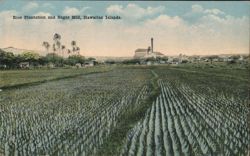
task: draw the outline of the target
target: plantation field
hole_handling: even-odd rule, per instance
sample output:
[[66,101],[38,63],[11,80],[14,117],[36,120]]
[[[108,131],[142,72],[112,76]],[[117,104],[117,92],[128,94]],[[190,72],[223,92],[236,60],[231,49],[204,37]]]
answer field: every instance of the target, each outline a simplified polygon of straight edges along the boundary
[[[203,86],[199,86],[200,80],[202,77],[197,78],[190,82],[186,78],[185,82],[182,80],[191,74],[180,73],[172,69],[164,73],[164,69],[157,70],[161,76],[158,82],[161,90],[160,94],[154,102],[152,106],[148,111],[145,118],[138,123],[129,133],[124,147],[120,155],[172,155],[177,156],[182,155],[186,155],[190,156],[195,155],[209,155],[246,156],[249,148],[249,128],[247,125],[247,119],[249,112],[247,96],[242,99],[235,95],[245,92],[247,93],[247,88],[240,85],[236,88],[234,92],[230,94],[230,89],[220,92],[220,87],[224,88],[227,86],[221,86],[221,79],[217,77],[217,83],[210,87],[205,85],[210,83],[210,81],[215,81],[213,78],[207,79]],[[232,87],[237,87],[234,82]],[[173,77],[175,71],[176,76],[177,77]]]
[[[10,88],[6,87],[0,94],[0,155],[110,155],[142,155],[196,156],[211,155],[246,156],[249,148],[250,138],[247,118],[249,113],[248,98],[249,79],[247,69],[243,68],[213,67],[206,66],[199,68],[192,66],[169,66],[123,66],[81,69],[54,69],[53,73],[46,70],[14,71],[1,71],[4,75],[6,81],[1,81],[1,86],[15,86]],[[30,77],[27,81],[25,77]]]
[[67,78],[77,76],[79,75],[92,73],[99,72],[104,72],[112,69],[110,68],[112,67],[93,67],[91,68],[84,68],[75,69],[77,68],[65,69],[47,69],[27,70],[4,70],[0,71],[0,88],[8,88],[12,87],[25,85],[33,83],[39,83],[53,80]]

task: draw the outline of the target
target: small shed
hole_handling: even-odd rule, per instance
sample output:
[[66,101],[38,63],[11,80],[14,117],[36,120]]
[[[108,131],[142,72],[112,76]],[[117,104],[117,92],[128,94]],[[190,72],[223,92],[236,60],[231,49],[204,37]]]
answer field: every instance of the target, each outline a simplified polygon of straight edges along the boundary
[[85,62],[84,66],[87,67],[91,67],[95,65],[95,62],[93,61],[87,61],[89,62]]
[[81,63],[77,63],[75,65],[77,68],[81,68],[82,67]]
[[50,63],[46,65],[48,66],[46,67],[51,68],[55,68],[55,64],[54,63]]
[[162,60],[161,59],[160,64],[165,64],[167,62]]
[[148,65],[152,65],[152,62],[151,61],[147,61],[146,64]]
[[20,64],[19,62],[19,67],[22,68],[29,68],[30,65],[29,62],[21,62]]

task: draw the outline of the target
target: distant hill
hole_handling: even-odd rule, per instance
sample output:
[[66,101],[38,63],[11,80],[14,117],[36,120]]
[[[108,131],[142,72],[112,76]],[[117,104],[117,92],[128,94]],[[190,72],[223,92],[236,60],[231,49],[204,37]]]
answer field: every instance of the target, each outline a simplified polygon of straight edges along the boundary
[[40,55],[45,55],[45,52],[43,51],[30,50],[26,49],[21,49],[13,47],[9,47],[5,48],[0,48],[3,50],[7,52],[11,52],[16,55],[21,54],[24,52],[30,51],[38,53]]

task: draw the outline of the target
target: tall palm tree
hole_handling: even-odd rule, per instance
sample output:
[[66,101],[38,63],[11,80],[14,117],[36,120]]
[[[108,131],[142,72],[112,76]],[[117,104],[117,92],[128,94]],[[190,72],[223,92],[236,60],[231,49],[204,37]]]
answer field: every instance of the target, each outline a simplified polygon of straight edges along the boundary
[[73,52],[78,54],[78,56],[80,52],[80,48],[76,45],[76,41],[73,40],[71,43],[72,49]]
[[67,49],[67,52],[70,56],[71,50],[70,49]]
[[73,40],[71,43],[72,47],[75,47],[76,45],[76,41]]
[[80,53],[80,48],[78,47],[76,47],[76,51],[79,56]]
[[55,54],[56,50],[56,46],[57,45],[53,44],[53,51]]
[[63,58],[64,56],[64,51],[66,47],[64,46],[66,45],[62,45],[61,47],[62,53]]
[[55,32],[53,39],[55,41],[60,41],[61,37],[61,35],[56,33]]
[[60,41],[57,41],[56,44],[58,50],[60,50],[61,46],[61,45]]
[[75,53],[76,51],[76,41],[73,40],[71,43],[72,48],[72,52]]
[[61,35],[57,33],[55,33],[53,37],[54,43],[56,47],[56,50],[60,50],[61,48],[61,44],[60,39],[61,41]]
[[48,42],[44,41],[42,44],[42,46],[44,46],[47,52],[48,52],[50,45]]

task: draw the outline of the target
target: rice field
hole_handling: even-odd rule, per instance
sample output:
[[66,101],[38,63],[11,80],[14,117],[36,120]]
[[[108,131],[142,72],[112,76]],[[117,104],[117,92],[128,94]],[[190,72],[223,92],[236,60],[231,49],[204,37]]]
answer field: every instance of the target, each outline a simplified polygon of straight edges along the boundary
[[[71,76],[62,74],[52,81],[43,81],[46,76],[28,82],[20,79],[15,87],[7,88],[0,92],[0,155],[16,155],[21,156],[32,155],[77,155],[118,155],[159,156],[163,155],[176,156],[197,156],[210,155],[245,156],[249,153],[250,133],[247,119],[249,112],[248,93],[249,81],[245,70],[233,70],[232,74],[224,69],[214,69],[203,70],[192,68],[164,66],[119,66],[103,70],[96,68],[92,71],[90,67],[87,71],[77,72]],[[13,82],[9,81],[0,85],[7,86]],[[41,75],[45,74],[40,71]]]
[[35,84],[43,82],[61,79],[65,78],[69,78],[81,75],[107,71],[112,70],[112,67],[103,66],[103,67],[82,68],[78,69],[74,68],[70,68],[46,69],[26,70],[0,70],[0,88],[2,88],[2,89],[20,86],[30,85],[31,83]]
[[217,97],[217,99],[194,92],[190,87],[183,85],[177,88],[175,84],[167,81],[158,80],[161,89],[161,93],[148,111],[146,117],[135,126],[129,133],[127,137],[127,141],[121,154],[125,156],[128,155],[168,155],[179,156],[183,155],[187,156],[198,155],[225,155],[229,156],[234,155],[244,156],[247,155],[249,142],[249,130],[247,126],[247,115],[249,111],[247,108],[247,103],[240,104],[240,101],[232,99],[228,100],[223,97]]

